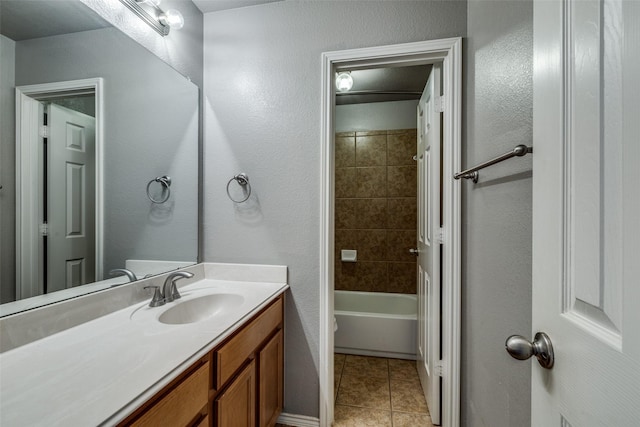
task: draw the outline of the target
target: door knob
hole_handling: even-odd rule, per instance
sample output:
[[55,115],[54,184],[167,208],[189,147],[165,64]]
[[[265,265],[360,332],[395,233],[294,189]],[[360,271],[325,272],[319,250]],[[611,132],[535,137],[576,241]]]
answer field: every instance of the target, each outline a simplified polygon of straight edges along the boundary
[[419,251],[420,250],[411,248],[410,250],[409,248],[409,253],[415,255],[415,256],[419,256]]
[[554,356],[553,347],[550,339],[546,333],[542,332],[538,332],[535,336],[533,342],[529,342],[526,338],[520,335],[512,335],[507,339],[505,344],[507,352],[514,358],[520,360],[526,360],[535,355],[540,365],[547,369],[551,369],[554,364]]

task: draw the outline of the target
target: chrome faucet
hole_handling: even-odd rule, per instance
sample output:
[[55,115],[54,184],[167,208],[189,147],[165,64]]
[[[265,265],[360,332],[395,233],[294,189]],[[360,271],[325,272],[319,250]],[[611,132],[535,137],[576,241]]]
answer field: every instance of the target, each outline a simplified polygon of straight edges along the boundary
[[192,273],[185,271],[180,271],[169,274],[165,280],[163,287],[163,294],[165,302],[171,302],[177,299],[181,298],[176,285],[176,281],[185,278],[190,278],[194,276]]
[[131,270],[124,268],[116,268],[118,269],[113,269],[109,271],[109,275],[112,276],[119,276],[126,275],[128,278],[130,283],[131,282],[138,280],[135,274]]
[[162,288],[155,285],[149,286],[145,286],[144,289],[154,289],[154,294],[149,304],[150,307],[156,307],[161,306],[168,302],[171,302],[182,297],[177,290],[176,281],[185,278],[190,278],[194,276],[194,274],[186,271],[179,271],[169,274],[166,278]]

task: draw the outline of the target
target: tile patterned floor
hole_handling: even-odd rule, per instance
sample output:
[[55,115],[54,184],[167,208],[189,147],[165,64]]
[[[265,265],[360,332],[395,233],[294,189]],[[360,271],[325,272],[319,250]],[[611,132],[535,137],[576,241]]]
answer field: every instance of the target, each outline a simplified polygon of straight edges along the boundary
[[[420,385],[415,361],[348,355],[335,353],[334,358],[334,375],[335,409],[333,427],[433,427],[426,402]],[[276,427],[288,427],[277,423]]]
[[335,354],[334,360],[335,418],[334,427],[433,427],[427,405],[423,395],[414,361],[339,354]]

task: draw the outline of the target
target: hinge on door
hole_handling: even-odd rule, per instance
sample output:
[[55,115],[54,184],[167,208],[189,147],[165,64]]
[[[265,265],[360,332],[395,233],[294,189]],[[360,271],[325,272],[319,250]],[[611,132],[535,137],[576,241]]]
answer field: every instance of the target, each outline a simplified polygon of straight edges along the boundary
[[43,125],[42,127],[41,125],[39,132],[39,136],[43,138],[48,138],[49,136],[49,128],[47,125]]
[[440,227],[436,229],[436,242],[439,244],[444,244],[445,242],[445,232],[444,228]]
[[441,360],[440,360],[436,362],[435,367],[435,375],[438,376],[443,377],[444,375],[445,369],[444,362]]
[[41,236],[48,236],[48,225],[46,222],[42,224],[40,224],[39,229]]
[[440,96],[435,98],[435,108],[436,112],[444,112],[445,108],[445,101],[444,96]]

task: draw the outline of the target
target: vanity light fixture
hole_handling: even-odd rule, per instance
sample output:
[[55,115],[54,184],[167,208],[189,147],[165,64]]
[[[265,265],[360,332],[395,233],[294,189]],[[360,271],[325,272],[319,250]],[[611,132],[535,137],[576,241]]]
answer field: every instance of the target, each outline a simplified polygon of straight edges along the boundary
[[349,70],[345,72],[336,73],[335,83],[337,89],[341,92],[345,92],[350,90],[353,85],[353,79]]
[[161,35],[165,36],[169,34],[171,28],[178,30],[184,26],[184,19],[182,15],[178,10],[172,9],[165,11],[159,7],[161,0],[119,0],[123,4]]

